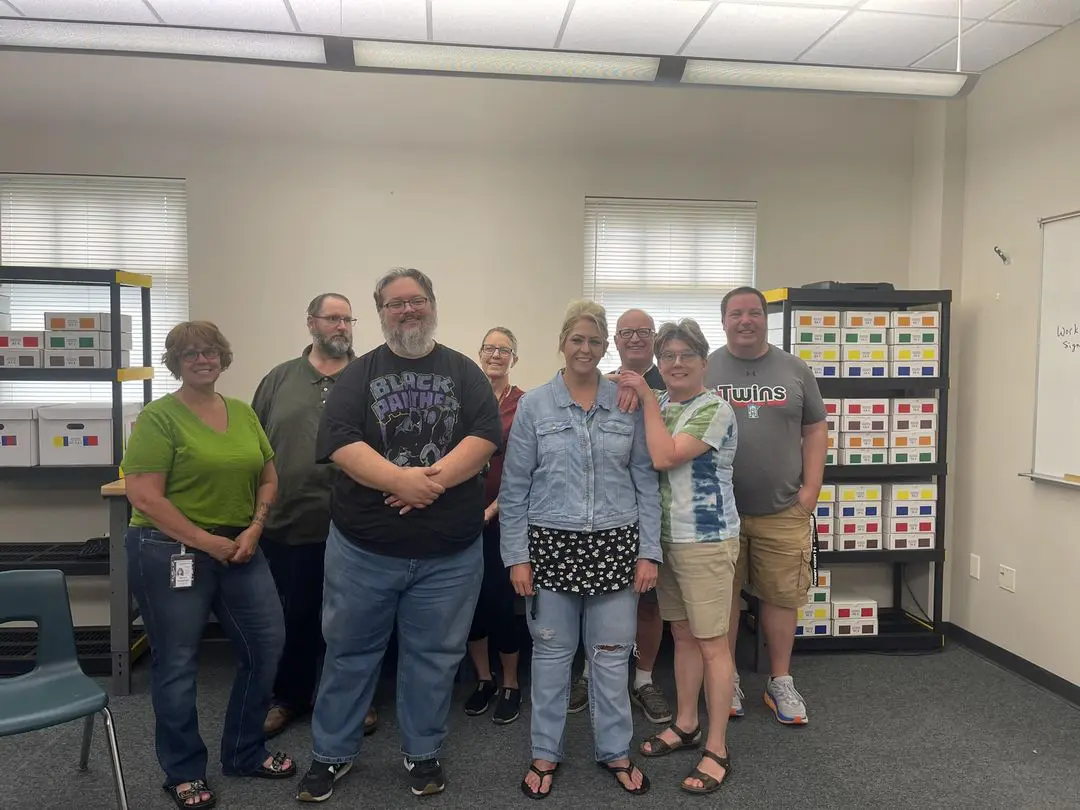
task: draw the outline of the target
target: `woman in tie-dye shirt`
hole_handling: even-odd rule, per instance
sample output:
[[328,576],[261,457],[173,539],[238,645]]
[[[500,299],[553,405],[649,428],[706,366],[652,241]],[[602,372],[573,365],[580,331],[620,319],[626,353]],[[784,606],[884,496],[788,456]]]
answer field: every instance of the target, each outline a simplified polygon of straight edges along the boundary
[[[654,392],[639,374],[623,371],[619,385],[631,388],[639,395],[644,412],[648,448],[654,465],[661,475],[663,564],[656,589],[663,619],[669,622],[675,642],[675,671],[678,688],[676,717],[669,727],[641,744],[644,756],[662,756],[684,747],[698,747],[704,738],[697,713],[702,682],[709,706],[722,707],[731,705],[734,671],[727,635],[735,565],[739,551],[739,520],[732,487],[732,467],[738,440],[734,414],[728,403],[704,386],[709,346],[695,320],[687,319],[660,327],[653,346],[668,391]],[[712,713],[700,761],[679,785],[690,793],[707,793],[718,789],[732,769],[726,742],[727,714]]]

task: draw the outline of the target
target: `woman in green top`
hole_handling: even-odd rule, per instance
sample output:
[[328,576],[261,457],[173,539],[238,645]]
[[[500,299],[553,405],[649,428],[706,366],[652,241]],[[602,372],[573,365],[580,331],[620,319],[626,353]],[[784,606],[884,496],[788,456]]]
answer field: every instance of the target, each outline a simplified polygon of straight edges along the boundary
[[178,324],[167,336],[163,363],[182,384],[177,393],[165,395],[144,407],[134,427],[121,465],[133,513],[126,539],[130,583],[144,621],[151,649],[151,694],[156,720],[156,751],[165,775],[164,789],[180,808],[210,808],[217,800],[206,780],[207,750],[198,731],[196,704],[196,661],[199,644],[211,610],[233,643],[239,663],[226,712],[221,744],[221,766],[225,775],[280,778],[294,775],[295,763],[283,753],[269,754],[262,728],[284,642],[283,612],[267,563],[258,545],[266,516],[278,488],[272,449],[254,412],[245,402],[215,393],[216,380],[232,361],[230,345],[214,324],[200,320]]

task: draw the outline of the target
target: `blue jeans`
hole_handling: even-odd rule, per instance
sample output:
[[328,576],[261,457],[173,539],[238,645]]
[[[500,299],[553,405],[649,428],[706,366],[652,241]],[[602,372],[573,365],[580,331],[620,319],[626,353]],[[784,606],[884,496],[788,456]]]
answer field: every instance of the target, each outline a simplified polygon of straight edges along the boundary
[[170,588],[171,557],[180,552],[181,545],[156,529],[130,527],[125,538],[131,589],[139,606],[148,637],[151,656],[150,687],[155,719],[156,749],[167,787],[206,777],[207,749],[199,733],[196,700],[197,653],[211,610],[231,640],[237,657],[237,668],[224,719],[220,754],[223,773],[241,775],[256,770],[269,755],[262,726],[270,705],[272,686],[284,643],[282,610],[266,559],[259,549],[248,563],[224,566],[202,551],[186,548],[194,558],[194,585],[186,589]]
[[446,556],[421,559],[400,558],[370,553],[350,542],[332,524],[326,544],[322,628],[327,650],[312,719],[313,758],[323,763],[350,763],[360,751],[364,718],[370,706],[391,632],[397,622],[399,655],[397,670],[396,709],[402,752],[413,761],[436,758],[444,740],[455,675],[466,650],[466,643],[483,573],[482,543],[476,541],[466,549]]
[[527,600],[526,610],[533,643],[531,674],[531,741],[533,759],[561,762],[573,662],[579,643],[579,633],[583,633],[590,668],[589,687],[589,707],[594,734],[594,751],[597,762],[608,762],[629,756],[633,727],[628,685],[629,658],[636,639],[638,594],[630,587],[611,593],[588,597],[567,593],[543,590]]

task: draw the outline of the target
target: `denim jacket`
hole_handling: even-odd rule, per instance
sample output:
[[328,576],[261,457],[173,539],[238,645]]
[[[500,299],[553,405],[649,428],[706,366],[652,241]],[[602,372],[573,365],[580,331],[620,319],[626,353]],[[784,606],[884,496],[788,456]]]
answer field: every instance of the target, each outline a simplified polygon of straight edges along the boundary
[[502,558],[505,566],[530,562],[528,530],[530,523],[548,528],[592,532],[639,523],[639,558],[662,562],[660,539],[661,508],[658,474],[653,467],[647,447],[642,410],[625,414],[616,407],[617,385],[601,376],[595,404],[588,414],[572,400],[560,373],[546,384],[523,394],[510,432],[498,498]]

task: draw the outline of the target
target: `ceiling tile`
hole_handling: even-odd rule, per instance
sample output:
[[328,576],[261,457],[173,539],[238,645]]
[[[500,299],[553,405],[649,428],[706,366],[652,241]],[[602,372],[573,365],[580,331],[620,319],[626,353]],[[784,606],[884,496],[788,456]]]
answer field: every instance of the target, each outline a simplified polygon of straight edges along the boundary
[[[955,20],[957,16],[957,0],[868,0],[860,8],[865,11],[882,11],[950,17]],[[963,13],[965,18],[976,19],[985,19],[1009,4],[1012,0],[964,0]]]
[[168,26],[191,26],[263,31],[295,31],[283,0],[232,0],[225,2],[218,0],[150,0],[151,4]]
[[676,53],[710,7],[708,3],[677,0],[576,0],[561,43],[562,49],[660,55]]
[[6,4],[4,0],[0,0],[0,17],[16,17],[21,16],[14,8]]
[[[141,0],[15,0],[16,6],[28,17],[96,22],[142,23],[153,24],[159,22]],[[0,3],[0,14],[6,7]]]
[[441,42],[532,48],[553,48],[570,0],[531,0],[524,2],[507,3],[503,0],[432,0],[433,40]]
[[[988,22],[982,22],[964,34],[962,50],[962,70],[970,72],[982,72],[1059,30],[1055,27]],[[956,44],[954,40],[946,46],[916,63],[914,67],[935,70],[954,70],[956,66]]]
[[361,38],[423,41],[427,39],[427,16],[425,0],[289,0],[303,33],[348,36]]
[[682,53],[687,56],[711,58],[749,59],[763,61],[792,61],[841,19],[847,12],[842,9],[785,8],[763,4],[726,4],[719,5]]
[[856,12],[844,20],[801,58],[801,62],[837,65],[856,65],[886,67],[905,67],[956,36],[956,22],[947,18],[871,12]]
[[1017,0],[992,18],[996,21],[1034,23],[1064,26],[1080,19],[1080,0]]
[[853,8],[859,5],[864,0],[721,0],[722,3],[732,3],[746,5],[757,5],[806,6],[840,8]]

